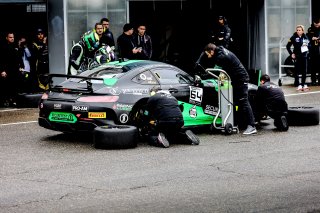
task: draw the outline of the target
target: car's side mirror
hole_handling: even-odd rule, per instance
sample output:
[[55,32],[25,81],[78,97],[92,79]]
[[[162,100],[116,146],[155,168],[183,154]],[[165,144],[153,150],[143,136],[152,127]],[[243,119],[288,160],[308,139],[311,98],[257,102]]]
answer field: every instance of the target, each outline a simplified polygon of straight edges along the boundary
[[199,75],[195,75],[195,84],[200,84],[202,79],[201,78]]
[[201,87],[203,86],[203,83],[201,82],[202,80],[200,76],[196,75],[195,74],[194,86]]

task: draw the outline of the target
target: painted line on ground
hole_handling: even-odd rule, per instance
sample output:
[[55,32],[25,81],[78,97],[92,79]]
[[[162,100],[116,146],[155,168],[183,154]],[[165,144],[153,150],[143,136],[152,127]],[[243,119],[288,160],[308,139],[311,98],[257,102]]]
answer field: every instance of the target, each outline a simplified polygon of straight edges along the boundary
[[39,121],[28,121],[26,122],[18,122],[14,123],[0,124],[0,126],[16,125],[23,124],[34,123]]
[[10,109],[0,109],[0,112],[5,112],[16,111],[27,110],[32,108],[12,108]]
[[286,94],[285,97],[294,96],[302,95],[309,94],[315,94],[320,93],[320,91],[315,91],[313,92],[302,92],[290,94]]

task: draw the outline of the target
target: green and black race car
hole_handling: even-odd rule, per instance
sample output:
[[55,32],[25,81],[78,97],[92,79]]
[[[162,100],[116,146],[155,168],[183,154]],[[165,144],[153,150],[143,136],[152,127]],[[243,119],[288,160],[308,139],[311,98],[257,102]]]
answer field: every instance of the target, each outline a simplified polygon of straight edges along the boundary
[[[150,95],[150,90],[155,87],[170,91],[171,94],[177,98],[183,109],[183,115],[186,128],[208,125],[212,125],[213,121],[219,126],[222,122],[221,118],[214,119],[219,109],[218,85],[216,79],[208,79],[200,82],[179,68],[175,66],[161,62],[145,60],[130,60],[121,62],[117,61],[108,63],[84,72],[76,76],[53,74],[49,75],[50,87],[48,91],[43,95],[39,104],[40,111],[38,120],[39,126],[49,129],[64,132],[93,131],[100,127],[116,127],[120,130],[122,125],[123,127],[134,126],[139,128],[140,123],[139,118]],[[256,92],[257,87],[253,85],[249,87],[252,93]]]

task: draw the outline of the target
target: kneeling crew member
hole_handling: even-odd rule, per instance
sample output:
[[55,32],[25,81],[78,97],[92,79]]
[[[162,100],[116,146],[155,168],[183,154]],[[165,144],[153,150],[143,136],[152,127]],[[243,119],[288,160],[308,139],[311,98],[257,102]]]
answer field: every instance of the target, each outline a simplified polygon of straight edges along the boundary
[[269,75],[265,74],[260,77],[260,87],[259,85],[256,95],[257,111],[256,118],[259,122],[261,118],[267,115],[274,119],[274,125],[281,131],[287,131],[289,127],[288,128],[287,116],[288,110],[288,106],[283,93],[282,89],[278,86],[270,81]]
[[171,95],[169,91],[161,90],[156,91],[156,89],[150,92],[152,96],[148,100],[146,109],[148,116],[152,121],[149,123],[153,124],[149,133],[149,141],[150,145],[158,146],[167,148],[169,146],[169,142],[180,141],[184,143],[188,143],[194,145],[199,145],[199,138],[193,134],[191,130],[184,131],[182,128],[184,126],[184,122],[181,110],[180,110],[177,99]]

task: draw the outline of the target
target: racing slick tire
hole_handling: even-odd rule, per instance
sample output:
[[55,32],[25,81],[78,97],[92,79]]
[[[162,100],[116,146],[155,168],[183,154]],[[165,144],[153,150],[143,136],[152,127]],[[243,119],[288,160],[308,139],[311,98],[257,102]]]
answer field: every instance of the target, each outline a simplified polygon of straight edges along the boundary
[[137,146],[138,136],[138,131],[136,127],[135,126],[123,125],[107,125],[105,126],[100,126],[95,128],[93,132],[93,139],[94,147],[98,149],[123,149],[134,148]]
[[319,109],[314,107],[304,106],[296,106],[292,107],[288,107],[288,122],[289,126],[303,126],[318,125],[319,123]]

